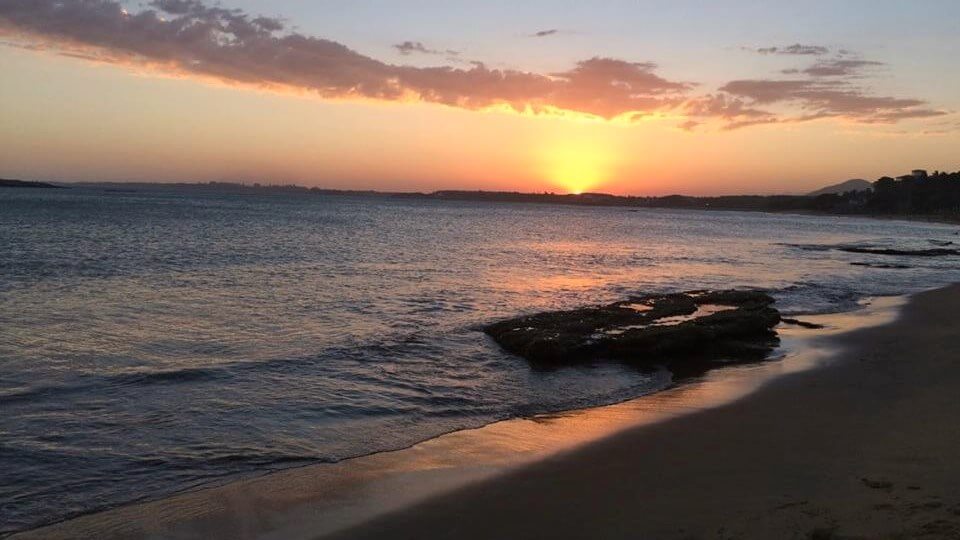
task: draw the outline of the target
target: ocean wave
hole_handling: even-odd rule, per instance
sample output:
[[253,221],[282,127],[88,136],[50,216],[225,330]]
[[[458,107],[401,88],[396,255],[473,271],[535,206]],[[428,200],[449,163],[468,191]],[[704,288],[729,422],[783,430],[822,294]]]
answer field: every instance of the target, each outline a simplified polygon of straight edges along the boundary
[[38,386],[0,394],[0,404],[12,404],[39,399],[51,399],[70,394],[85,393],[104,387],[115,388],[129,386],[147,386],[157,384],[175,384],[215,380],[230,376],[226,370],[218,368],[183,368],[174,370],[160,371],[145,371],[94,376],[84,376],[78,381],[69,383]]
[[849,264],[874,257],[837,251],[839,245],[924,246],[955,240],[954,229],[939,225],[834,218],[827,227],[815,216],[780,217],[749,213],[648,212],[625,214],[619,209],[444,203],[372,198],[215,197],[185,193],[108,193],[74,189],[23,195],[0,211],[0,409],[0,499],[0,530],[21,529],[82,512],[311,461],[333,461],[407,446],[440,434],[508,418],[604,404],[662,389],[670,379],[616,365],[538,371],[501,350],[478,329],[487,323],[523,314],[611,302],[636,294],[745,286],[770,291],[785,314],[854,310],[864,296],[901,293],[960,278],[955,260],[910,260],[910,268],[897,271]]

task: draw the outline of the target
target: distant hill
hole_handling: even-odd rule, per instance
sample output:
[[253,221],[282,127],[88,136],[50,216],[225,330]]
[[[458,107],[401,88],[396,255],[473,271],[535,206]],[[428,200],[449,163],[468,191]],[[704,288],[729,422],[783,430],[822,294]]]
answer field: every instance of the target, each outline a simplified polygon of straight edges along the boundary
[[842,194],[851,191],[857,191],[872,190],[873,186],[871,182],[861,179],[852,179],[841,183],[827,186],[807,194],[807,196],[816,196],[828,194]]
[[7,179],[0,179],[0,187],[27,188],[61,188],[58,186],[44,182],[15,180]]

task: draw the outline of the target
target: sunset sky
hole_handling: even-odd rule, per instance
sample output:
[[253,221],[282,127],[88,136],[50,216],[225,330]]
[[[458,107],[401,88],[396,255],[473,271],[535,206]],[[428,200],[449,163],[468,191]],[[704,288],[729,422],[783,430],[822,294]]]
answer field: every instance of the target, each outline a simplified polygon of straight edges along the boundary
[[68,181],[234,181],[296,184],[334,188],[415,191],[470,189],[641,194],[795,193],[854,177],[871,179],[916,168],[960,170],[960,1],[671,1],[547,2],[224,0],[219,4],[190,0],[118,2],[106,0],[0,0],[0,177]]

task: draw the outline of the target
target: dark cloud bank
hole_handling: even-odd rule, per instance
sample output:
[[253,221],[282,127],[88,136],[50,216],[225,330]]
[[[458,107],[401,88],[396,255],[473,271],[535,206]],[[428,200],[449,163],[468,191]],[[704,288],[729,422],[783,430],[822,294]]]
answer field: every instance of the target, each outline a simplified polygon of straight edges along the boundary
[[[214,78],[231,83],[310,91],[324,98],[363,98],[381,100],[418,100],[469,109],[480,109],[496,105],[537,113],[560,109],[602,117],[633,119],[660,112],[690,117],[681,127],[691,130],[703,120],[720,119],[727,130],[763,123],[790,122],[835,117],[861,122],[886,123],[945,114],[920,100],[873,96],[856,82],[865,70],[881,63],[845,58],[822,58],[830,52],[824,47],[801,45],[756,49],[763,54],[815,56],[818,62],[803,70],[787,70],[792,79],[733,80],[712,94],[696,93],[696,84],[667,80],[656,73],[656,64],[597,57],[580,61],[567,71],[545,74],[515,70],[491,69],[479,62],[468,68],[396,66],[362,55],[337,42],[289,31],[281,19],[253,16],[239,10],[207,5],[200,0],[152,0],[144,11],[129,13],[115,0],[0,0],[0,32],[8,43],[112,63],[143,65],[183,74]],[[408,41],[394,46],[400,53],[457,56],[457,51],[431,49],[420,42]],[[557,32],[547,29],[535,35],[551,35]],[[772,106],[793,111],[773,111]]]

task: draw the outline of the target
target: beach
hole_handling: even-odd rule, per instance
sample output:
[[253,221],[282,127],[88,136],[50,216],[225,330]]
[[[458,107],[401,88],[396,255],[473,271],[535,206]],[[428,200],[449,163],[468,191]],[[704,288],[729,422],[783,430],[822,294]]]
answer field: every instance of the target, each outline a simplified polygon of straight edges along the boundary
[[958,388],[960,384],[957,344],[960,285],[914,295],[896,322],[839,337],[845,351],[837,361],[824,368],[787,376],[730,405],[626,432],[511,474],[373,521],[334,536],[339,539],[386,538],[960,538],[960,465],[955,458],[960,439]]
[[954,365],[960,285],[914,295],[907,301],[878,299],[861,311],[808,318],[828,325],[827,330],[783,330],[788,347],[793,336],[804,336],[804,353],[757,365],[714,371],[709,377],[622,404],[552,416],[513,420],[445,435],[405,450],[377,454],[337,464],[305,467],[91,515],[14,536],[21,538],[525,538],[953,538],[960,533],[960,469],[953,458],[960,432],[954,420],[960,408],[955,399],[960,367]]

